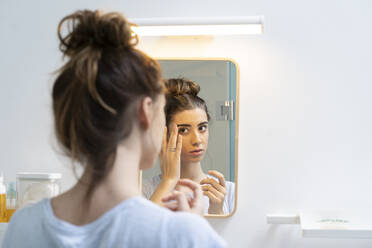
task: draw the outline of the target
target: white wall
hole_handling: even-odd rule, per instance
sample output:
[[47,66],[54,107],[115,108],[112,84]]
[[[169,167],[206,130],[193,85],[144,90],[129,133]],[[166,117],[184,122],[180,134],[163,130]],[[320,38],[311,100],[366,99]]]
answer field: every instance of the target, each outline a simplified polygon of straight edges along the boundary
[[89,1],[89,5],[81,1],[19,1],[1,0],[0,5],[0,69],[1,73],[0,108],[1,117],[0,168],[11,178],[17,171],[28,170],[61,171],[65,177],[64,186],[68,187],[73,181],[69,168],[64,168],[50,146],[52,135],[49,91],[51,86],[50,72],[57,67],[60,56],[57,50],[56,25],[63,16],[78,8],[98,8],[122,11],[129,17],[213,16],[266,15],[265,34],[261,36],[218,38],[211,40],[171,40],[163,39],[143,40],[140,46],[152,56],[185,56],[232,57],[240,64],[240,111],[239,178],[238,209],[233,218],[210,220],[214,227],[233,247],[303,248],[308,247],[348,247],[359,248],[372,246],[372,240],[303,239],[298,226],[270,226],[265,223],[265,215],[271,212],[307,209],[370,208],[372,204],[368,189],[372,188],[371,176],[372,172],[372,147],[371,84],[372,35],[370,26],[372,22],[372,2],[368,0],[333,1],[277,1],[273,0],[259,1],[248,0],[214,1],[210,0],[168,1],[164,0],[150,1]]

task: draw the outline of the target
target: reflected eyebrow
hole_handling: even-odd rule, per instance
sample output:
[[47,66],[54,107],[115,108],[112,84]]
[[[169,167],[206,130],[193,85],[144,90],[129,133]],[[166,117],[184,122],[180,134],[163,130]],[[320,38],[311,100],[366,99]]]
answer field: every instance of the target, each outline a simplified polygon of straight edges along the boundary
[[177,127],[191,127],[191,125],[187,124],[178,124]]
[[[193,125],[187,124],[178,124],[177,127],[190,127]],[[201,122],[203,123],[199,123],[198,126],[205,125],[209,123],[207,122]]]

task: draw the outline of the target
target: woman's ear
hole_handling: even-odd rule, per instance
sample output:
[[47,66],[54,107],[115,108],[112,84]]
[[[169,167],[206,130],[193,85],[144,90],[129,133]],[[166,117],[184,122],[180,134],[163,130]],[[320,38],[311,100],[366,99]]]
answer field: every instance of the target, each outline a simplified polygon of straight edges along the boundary
[[144,129],[148,129],[150,127],[154,112],[153,107],[153,102],[151,98],[147,96],[141,100],[139,110],[139,116],[140,126],[144,128]]

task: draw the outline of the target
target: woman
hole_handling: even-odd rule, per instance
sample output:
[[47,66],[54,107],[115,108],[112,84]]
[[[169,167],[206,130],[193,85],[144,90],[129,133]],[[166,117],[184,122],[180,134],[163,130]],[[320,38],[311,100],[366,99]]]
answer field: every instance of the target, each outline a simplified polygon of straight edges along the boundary
[[[141,197],[138,180],[140,169],[150,169],[161,148],[161,134],[164,130],[165,122],[163,110],[165,102],[158,64],[154,60],[135,48],[137,39],[131,30],[131,26],[122,15],[115,13],[103,14],[97,11],[76,11],[62,20],[58,27],[61,51],[69,59],[60,70],[53,87],[52,97],[56,136],[64,151],[74,162],[78,162],[84,166],[84,173],[75,186],[66,192],[51,199],[45,199],[40,202],[17,211],[12,218],[4,238],[3,247],[190,247],[217,247],[224,246],[224,242],[212,229],[204,219],[193,213],[202,214],[202,194],[199,186],[189,180],[178,180],[176,184],[191,189],[195,197],[188,201],[182,192],[175,192],[162,199],[166,206],[170,206],[169,202],[177,204],[171,209],[184,212],[173,212],[159,206]],[[167,166],[159,191],[165,196],[172,189],[175,169]],[[166,148],[172,150],[177,149],[177,134],[173,131]],[[66,24],[69,30],[62,30]]]
[[[182,150],[178,155],[181,161],[180,172],[180,178],[186,178],[201,184],[204,196],[204,213],[213,214],[228,214],[232,212],[234,208],[234,183],[225,180],[223,174],[217,171],[213,170],[208,171],[208,174],[204,173],[202,169],[201,162],[207,150],[209,133],[208,128],[208,124],[210,117],[205,101],[198,96],[200,88],[194,81],[181,78],[176,79],[170,79],[165,82],[166,90],[166,104],[165,108],[166,122],[167,126],[174,125],[178,126],[178,132],[182,138]],[[160,197],[157,192],[163,176],[160,175],[143,181],[143,192],[145,196],[155,202],[159,202]],[[161,168],[163,165],[166,157],[161,156]],[[188,192],[189,190],[179,186],[176,188]]]

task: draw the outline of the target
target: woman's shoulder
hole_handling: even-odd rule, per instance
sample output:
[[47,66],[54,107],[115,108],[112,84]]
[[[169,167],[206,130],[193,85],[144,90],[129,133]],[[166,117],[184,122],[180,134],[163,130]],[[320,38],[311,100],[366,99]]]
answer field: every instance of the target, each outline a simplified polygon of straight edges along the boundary
[[[37,236],[42,233],[42,219],[45,218],[44,209],[47,199],[45,199],[33,204],[29,205],[17,210],[12,216],[7,228],[4,238],[4,244],[12,243],[13,247],[18,247],[13,243],[16,242],[19,244],[27,244],[33,237],[28,235],[32,229],[33,235]],[[24,235],[19,235],[21,233]]]
[[169,227],[169,231],[173,233],[175,238],[182,244],[189,244],[185,246],[188,247],[191,245],[195,245],[197,247],[225,247],[227,243],[223,240],[203,217],[191,213],[183,212],[177,212],[170,221]]
[[204,218],[195,214],[184,212],[173,212],[165,208],[161,207],[146,199],[138,197],[136,209],[138,218],[135,223],[140,223],[142,230],[152,229],[156,228],[158,233],[164,234],[165,235],[161,238],[169,244],[173,244],[179,247],[188,247],[192,246],[191,244],[195,245],[198,247],[223,247],[226,245],[224,240],[218,235]]
[[47,204],[48,199],[44,199],[36,203],[28,205],[22,208],[17,210],[12,216],[11,220],[9,224],[9,227],[20,223],[23,225],[28,221],[37,220],[44,217],[44,209],[46,202]]

